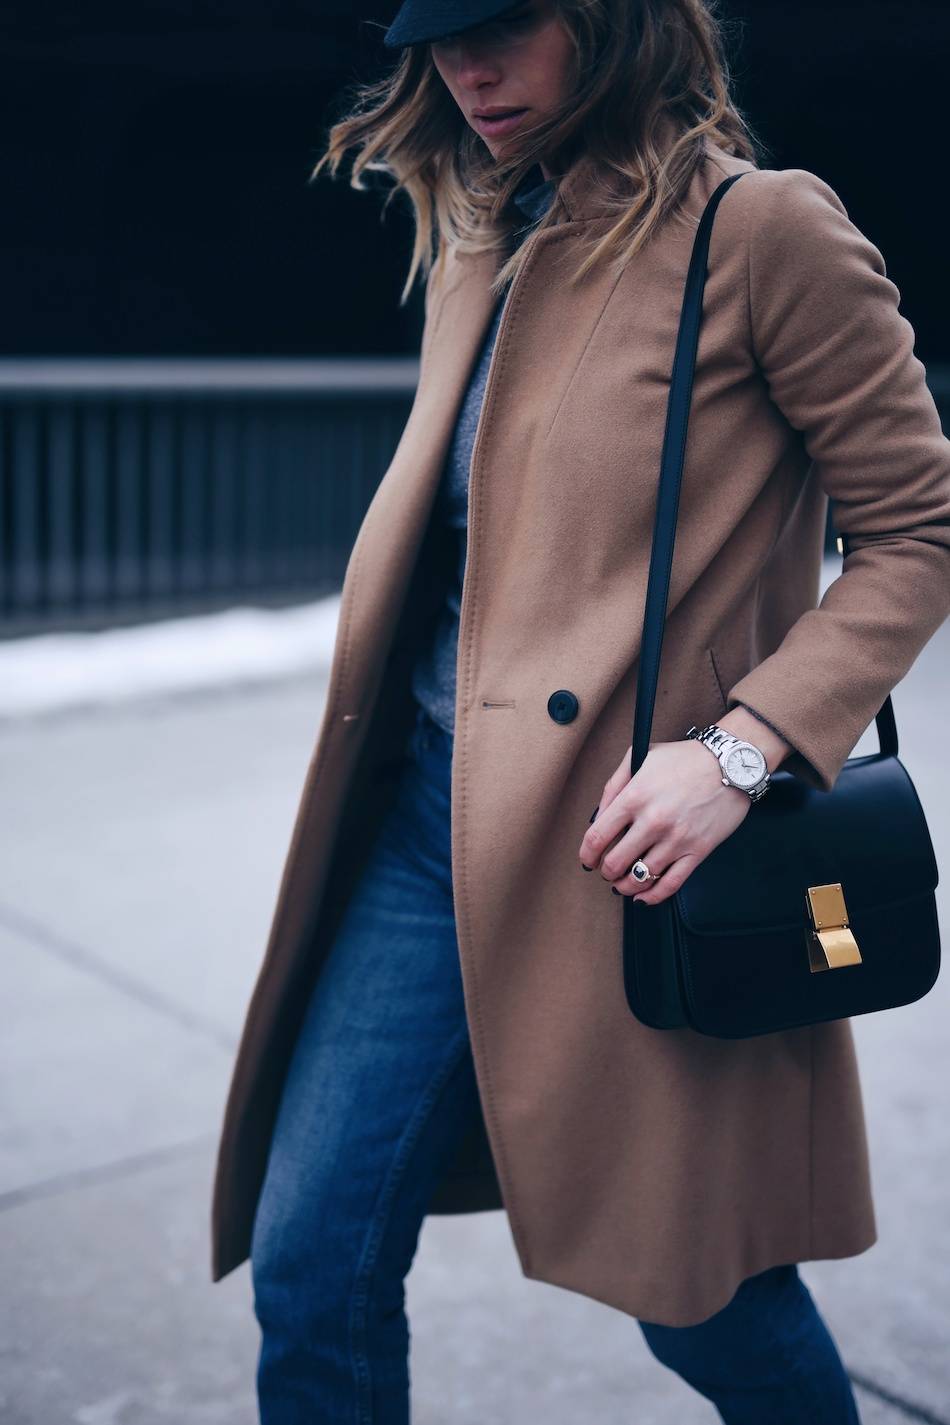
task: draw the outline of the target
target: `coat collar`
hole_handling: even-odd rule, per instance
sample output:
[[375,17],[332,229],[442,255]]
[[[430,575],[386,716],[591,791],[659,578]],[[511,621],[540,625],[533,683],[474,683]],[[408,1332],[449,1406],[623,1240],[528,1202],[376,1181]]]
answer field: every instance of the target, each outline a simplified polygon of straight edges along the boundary
[[[618,217],[615,204],[622,191],[618,186],[618,176],[605,161],[585,153],[578,157],[558,181],[557,193],[566,215],[564,221],[581,222],[607,216]],[[678,136],[681,128],[668,115],[659,121],[654,141],[655,147],[660,154],[666,154]],[[718,153],[718,148],[707,141],[707,152]]]
[[[429,310],[430,337],[420,383],[427,393],[431,385],[441,415],[454,413],[498,299],[490,287],[499,261],[493,249],[467,253],[449,247],[445,267]],[[618,193],[615,174],[605,161],[582,154],[555,183],[561,207],[551,226],[527,239],[543,248],[566,234],[564,228],[576,229],[600,219],[607,227],[617,221],[616,200]],[[692,176],[687,205],[702,204],[706,189],[715,178],[706,171],[709,163],[726,171],[745,165],[707,140],[705,159]],[[540,169],[528,169],[516,191],[524,199],[538,191],[535,185],[541,176]],[[676,136],[669,120],[665,120],[655,144],[661,153]],[[446,442],[452,432],[447,425],[445,435]]]

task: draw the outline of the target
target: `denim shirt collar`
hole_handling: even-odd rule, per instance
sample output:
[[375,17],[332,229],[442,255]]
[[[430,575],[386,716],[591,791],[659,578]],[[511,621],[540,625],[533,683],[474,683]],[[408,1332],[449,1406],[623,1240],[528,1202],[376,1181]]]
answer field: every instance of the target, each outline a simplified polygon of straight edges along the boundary
[[540,164],[535,164],[525,175],[512,196],[512,201],[533,221],[540,219],[552,199],[556,184],[556,180],[552,178],[545,181]]

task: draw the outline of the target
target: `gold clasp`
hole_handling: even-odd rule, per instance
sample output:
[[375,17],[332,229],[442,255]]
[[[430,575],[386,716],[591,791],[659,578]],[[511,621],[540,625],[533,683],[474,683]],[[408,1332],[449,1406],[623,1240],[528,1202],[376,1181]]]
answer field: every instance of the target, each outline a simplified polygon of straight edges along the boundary
[[814,972],[863,962],[860,951],[853,934],[848,927],[848,917],[840,882],[808,887],[806,894],[806,904],[813,928],[808,940],[810,970]]

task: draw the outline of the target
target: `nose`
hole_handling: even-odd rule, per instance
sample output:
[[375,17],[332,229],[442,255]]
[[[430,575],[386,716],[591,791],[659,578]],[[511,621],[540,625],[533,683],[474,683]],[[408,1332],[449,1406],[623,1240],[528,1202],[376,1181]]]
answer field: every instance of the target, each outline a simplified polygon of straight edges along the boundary
[[461,88],[469,92],[477,102],[479,98],[479,91],[484,85],[495,85],[500,77],[500,66],[492,58],[490,48],[468,41],[463,44],[459,43],[453,59],[453,66],[457,82]]

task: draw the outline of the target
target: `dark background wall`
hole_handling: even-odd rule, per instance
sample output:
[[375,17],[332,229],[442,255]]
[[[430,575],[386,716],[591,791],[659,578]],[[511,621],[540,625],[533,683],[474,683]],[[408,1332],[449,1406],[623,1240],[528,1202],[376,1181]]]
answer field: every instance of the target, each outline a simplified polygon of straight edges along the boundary
[[[345,84],[374,76],[389,62],[378,38],[397,5],[321,0],[82,0],[0,5],[0,102],[3,221],[0,231],[0,350],[5,355],[321,355],[413,352],[418,341],[421,297],[398,309],[410,238],[406,208],[395,205],[381,222],[381,197],[352,193],[343,179],[306,182]],[[772,150],[772,165],[809,167],[835,185],[854,219],[881,248],[918,336],[918,353],[929,362],[950,358],[950,291],[935,210],[944,182],[943,113],[950,34],[950,7],[942,0],[801,3],[729,0],[730,46],[739,100]]]

